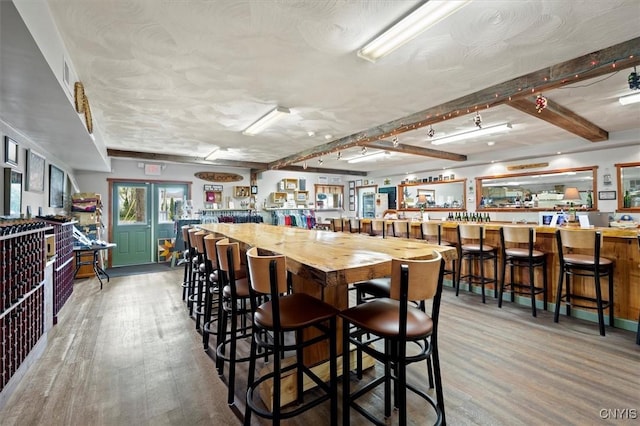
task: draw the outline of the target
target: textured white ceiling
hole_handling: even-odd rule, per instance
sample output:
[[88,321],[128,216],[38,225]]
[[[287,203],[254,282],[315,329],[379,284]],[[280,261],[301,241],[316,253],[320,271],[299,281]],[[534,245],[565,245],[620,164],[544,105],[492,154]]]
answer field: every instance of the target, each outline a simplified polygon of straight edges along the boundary
[[[217,158],[269,162],[338,138],[348,136],[512,78],[640,36],[640,2],[636,0],[528,0],[477,0],[374,65],[357,57],[356,50],[419,3],[415,1],[379,1],[159,0],[48,0],[50,10],[89,98],[95,120],[108,148],[203,157],[218,148]],[[622,110],[614,100],[626,92],[627,69],[588,87],[556,90],[545,95],[613,133],[639,129],[640,106]],[[494,137],[493,157],[514,158],[532,146],[540,150],[556,151],[554,144],[592,149],[593,144],[506,106],[481,111],[485,125],[508,121],[515,127],[508,137]],[[387,169],[406,170],[408,163],[424,169],[457,163],[393,153],[390,160],[349,165],[326,157],[323,167],[364,170]],[[243,136],[243,129],[277,105],[290,107],[292,114],[258,136]],[[488,150],[486,140],[437,146],[432,148],[469,155],[469,161],[482,161]],[[439,135],[472,128],[472,114],[434,126]],[[423,130],[399,135],[402,143],[431,147]]]

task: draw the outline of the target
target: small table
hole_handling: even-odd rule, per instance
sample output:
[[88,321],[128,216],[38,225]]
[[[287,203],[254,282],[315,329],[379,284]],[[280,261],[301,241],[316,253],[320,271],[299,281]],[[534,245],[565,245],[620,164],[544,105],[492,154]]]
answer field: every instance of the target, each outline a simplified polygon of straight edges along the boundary
[[[117,246],[115,243],[109,243],[105,244],[96,244],[89,246],[74,246],[73,248],[76,258],[76,268],[74,272],[74,279],[81,266],[86,265],[92,265],[94,272],[100,283],[100,288],[103,289],[103,284],[101,276],[107,277],[107,282],[109,282],[109,276],[104,269],[100,266],[98,258],[99,252],[102,250],[108,250]],[[91,260],[82,260],[82,255],[90,252],[94,253]]]

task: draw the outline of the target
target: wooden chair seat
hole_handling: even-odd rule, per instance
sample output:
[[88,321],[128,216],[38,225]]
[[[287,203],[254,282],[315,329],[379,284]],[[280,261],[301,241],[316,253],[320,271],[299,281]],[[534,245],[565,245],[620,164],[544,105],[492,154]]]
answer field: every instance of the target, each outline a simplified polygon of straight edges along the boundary
[[482,246],[478,244],[463,244],[461,247],[462,251],[471,252],[487,252],[487,253],[495,251],[496,249],[495,247],[484,244]]
[[[565,263],[570,264],[589,266],[595,266],[595,260],[593,255],[576,254],[565,254],[564,259]],[[601,257],[599,259],[599,265],[604,266],[608,266],[614,263],[610,259]]]
[[[318,303],[318,299],[303,293],[293,293],[279,299],[280,318],[280,329],[283,331],[291,331],[310,326],[319,321],[327,320],[337,315],[338,311],[330,305],[323,303]],[[275,327],[273,316],[272,302],[268,301],[257,308],[254,314],[254,321],[262,327],[271,330]]]
[[[250,294],[249,287],[249,283],[247,278],[243,278],[241,279],[236,279],[235,283],[236,291],[236,296],[243,298],[248,298]],[[231,287],[227,284],[223,289],[223,297],[231,297]]]
[[[359,309],[351,308],[351,310],[344,311],[341,315],[348,316],[350,322],[357,327],[366,329],[379,336],[391,338],[397,336],[399,319],[399,302],[386,298],[379,298],[363,305]],[[416,307],[408,306],[407,317],[407,338],[414,339],[418,339],[428,337],[431,333],[433,329],[433,322],[430,316]]]
[[[505,248],[505,252],[507,256],[522,258],[529,258],[529,250],[525,248]],[[545,253],[534,249],[531,254],[533,258],[537,258],[544,257]]]

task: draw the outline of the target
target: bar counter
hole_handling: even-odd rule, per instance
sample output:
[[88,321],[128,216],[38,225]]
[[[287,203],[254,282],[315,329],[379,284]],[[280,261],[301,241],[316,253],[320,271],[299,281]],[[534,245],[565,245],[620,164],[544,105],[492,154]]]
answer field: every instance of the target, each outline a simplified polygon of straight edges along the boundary
[[[603,244],[601,248],[601,256],[615,261],[614,276],[614,312],[615,320],[629,320],[624,323],[616,321],[616,325],[629,330],[635,330],[640,312],[640,249],[638,245],[639,228],[594,228],[603,234]],[[486,222],[477,224],[484,226],[487,231],[486,243],[495,247],[500,247],[499,228],[505,226],[530,226],[535,228],[536,232],[535,248],[547,254],[549,291],[547,297],[551,307],[555,302],[555,298],[559,276],[559,261],[555,234],[558,228],[545,226],[540,226],[536,224]],[[595,296],[593,279],[583,279],[576,277],[572,280],[572,289],[591,297]],[[456,228],[459,222],[443,221],[433,221],[442,224],[442,240],[457,242],[457,233]],[[409,221],[412,238],[420,238],[420,221]],[[363,227],[363,232],[367,231],[370,220],[364,218],[361,222]],[[528,283],[528,275],[524,273],[518,277],[521,282]],[[392,220],[385,220],[386,228],[390,233]],[[541,280],[541,271],[536,271],[536,281]],[[603,287],[603,297],[607,298],[606,283]],[[501,256],[499,262],[499,275],[501,270]],[[541,304],[541,294],[537,297]],[[571,312],[581,312],[577,308]],[[463,275],[465,272],[465,265],[463,265]],[[490,276],[493,271],[488,271]]]

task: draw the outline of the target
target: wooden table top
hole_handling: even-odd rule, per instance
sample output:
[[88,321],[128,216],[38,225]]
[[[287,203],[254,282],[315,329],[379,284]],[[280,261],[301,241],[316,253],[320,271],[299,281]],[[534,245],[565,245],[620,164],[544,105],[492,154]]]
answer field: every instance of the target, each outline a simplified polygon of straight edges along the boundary
[[327,286],[336,285],[344,285],[355,282],[389,275],[391,270],[391,258],[417,259],[430,258],[434,250],[438,250],[446,261],[455,259],[457,255],[455,248],[429,244],[420,240],[388,238],[384,239],[363,235],[321,230],[311,230],[254,223],[240,224],[214,223],[197,225],[202,229],[220,234],[249,246],[255,246],[287,257],[287,267],[291,272],[308,278]]

